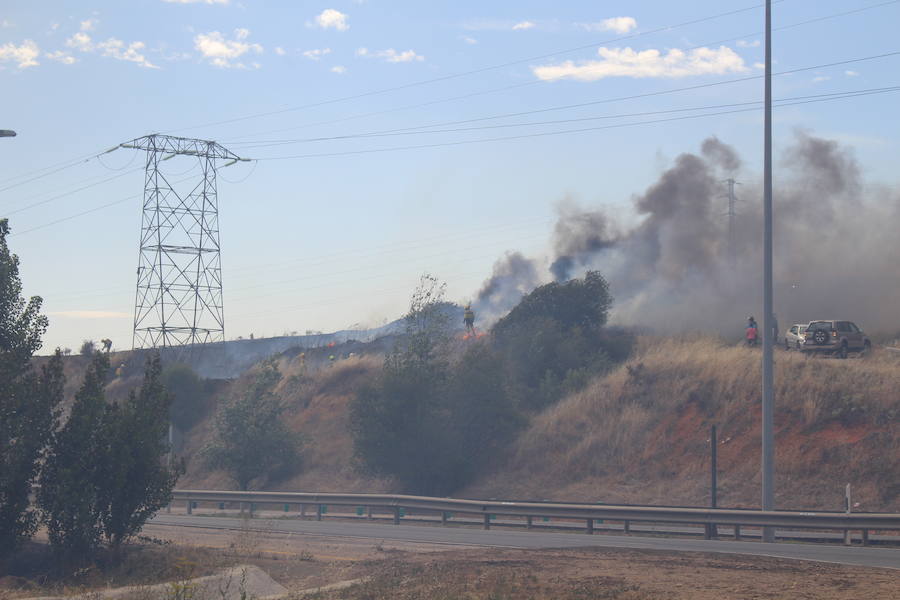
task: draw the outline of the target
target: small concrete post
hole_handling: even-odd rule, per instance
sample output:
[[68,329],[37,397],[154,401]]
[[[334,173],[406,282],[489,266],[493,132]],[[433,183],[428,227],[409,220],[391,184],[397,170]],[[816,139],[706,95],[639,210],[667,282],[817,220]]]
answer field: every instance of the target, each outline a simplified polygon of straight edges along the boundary
[[594,532],[594,520],[592,519],[587,519],[586,524],[586,533],[591,536]]
[[630,521],[626,521],[628,520],[624,521],[624,533],[626,534],[630,534]]
[[869,544],[869,531],[868,529],[865,529],[861,530],[861,542],[863,546],[868,546]]
[[193,501],[189,500],[187,500],[187,514],[190,515],[192,514],[193,505]]
[[490,515],[486,513],[483,516],[483,529],[485,530],[489,530],[490,528]]
[[735,524],[737,525],[734,525],[734,538],[737,542],[741,540],[741,527],[739,524]]
[[167,506],[166,508],[166,512],[170,514],[172,509],[171,505],[171,501]]
[[441,524],[445,526],[447,523],[447,511],[442,511],[441,514]]
[[532,529],[533,525],[533,517],[531,516],[527,516],[526,519],[526,528],[528,529]]
[[301,518],[304,518],[305,516],[306,510],[306,506],[305,504],[301,504],[300,507],[300,514]]
[[[848,516],[851,512],[852,505],[851,502],[851,487],[850,483],[847,483],[845,489],[845,511]],[[852,545],[852,535],[850,529],[844,529],[844,545],[848,546]]]
[[369,520],[373,519],[373,510],[371,506],[369,506],[367,510],[367,519]]
[[323,512],[322,511],[322,506],[321,504],[317,504],[317,521],[321,521],[322,519]]
[[399,525],[400,521],[400,507],[394,507],[394,511],[393,520],[395,525]]

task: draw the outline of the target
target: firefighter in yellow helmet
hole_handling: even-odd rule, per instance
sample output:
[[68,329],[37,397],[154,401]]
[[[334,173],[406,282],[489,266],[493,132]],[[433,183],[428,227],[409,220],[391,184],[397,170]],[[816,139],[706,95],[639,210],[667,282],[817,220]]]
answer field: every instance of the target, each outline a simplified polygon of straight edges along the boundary
[[471,308],[471,306],[467,304],[464,311],[464,322],[467,333],[474,335],[475,331],[474,325],[475,315]]

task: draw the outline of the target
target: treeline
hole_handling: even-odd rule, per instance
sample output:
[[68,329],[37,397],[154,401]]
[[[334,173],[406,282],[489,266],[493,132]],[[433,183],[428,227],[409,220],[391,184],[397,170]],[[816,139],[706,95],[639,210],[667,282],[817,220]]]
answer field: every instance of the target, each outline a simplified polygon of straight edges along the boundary
[[602,373],[631,354],[632,336],[605,328],[612,300],[606,280],[598,272],[588,272],[584,278],[541,286],[529,294],[483,338],[474,339],[460,355],[449,351],[452,329],[443,298],[443,287],[434,277],[424,277],[411,302],[404,341],[386,358],[383,370],[376,382],[362,391],[351,405],[351,425],[356,457],[364,470],[372,474],[394,478],[410,493],[446,495],[471,481],[513,438],[529,416],[582,387],[591,376]]
[[[65,379],[60,351],[37,373],[30,360],[41,344],[48,322],[41,313],[41,297],[22,298],[17,256],[11,254],[7,245],[8,223],[0,219],[0,565],[44,523],[52,546],[67,565],[91,560],[103,546],[115,550],[138,533],[145,522],[171,499],[171,493],[182,467],[170,460],[166,434],[171,397],[161,384],[161,367],[158,355],[148,359],[142,386],[121,402],[106,402],[104,388],[111,375],[107,354],[95,354],[64,425],[61,412]],[[34,483],[38,483],[36,502],[32,500]]]

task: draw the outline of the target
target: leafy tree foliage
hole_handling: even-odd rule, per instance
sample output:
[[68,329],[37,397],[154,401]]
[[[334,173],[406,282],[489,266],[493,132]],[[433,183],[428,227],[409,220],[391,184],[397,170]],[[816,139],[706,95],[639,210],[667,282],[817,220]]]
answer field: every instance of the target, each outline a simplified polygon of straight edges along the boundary
[[247,490],[253,481],[261,477],[277,478],[299,466],[302,438],[287,427],[282,418],[286,407],[272,391],[282,377],[274,359],[263,364],[254,381],[244,394],[233,398],[221,406],[216,416],[213,441],[204,449],[204,457],[209,467],[225,470],[241,490]]
[[78,352],[83,356],[92,356],[95,352],[96,349],[94,340],[84,340]]
[[7,219],[0,221],[0,559],[14,551],[22,541],[32,535],[37,525],[37,514],[29,505],[31,486],[58,418],[58,407],[62,399],[63,378],[61,357],[58,351],[38,376],[31,367],[31,356],[41,347],[41,338],[47,327],[47,319],[40,314],[41,297],[33,297],[27,301],[22,296],[18,257],[10,253],[6,239],[9,229]]
[[173,396],[170,408],[170,416],[173,424],[183,431],[190,429],[203,417],[206,407],[207,391],[203,382],[188,364],[173,364],[165,367],[162,372],[162,382],[166,390]]
[[153,354],[148,358],[142,385],[138,393],[132,392],[122,405],[114,404],[108,407],[104,420],[104,434],[109,445],[110,460],[105,461],[101,480],[102,520],[104,536],[111,547],[115,549],[139,532],[148,519],[171,501],[172,491],[179,476],[183,471],[183,464],[170,459],[165,460],[170,451],[166,438],[169,412],[172,398],[162,383],[162,369],[159,354]]
[[147,520],[171,500],[171,493],[183,467],[170,459],[166,435],[170,397],[161,384],[161,367],[158,355],[149,357],[141,390],[131,393],[125,402],[106,404],[104,390],[110,368],[107,353],[95,353],[83,383],[76,395],[69,418],[56,436],[41,474],[38,501],[44,514],[51,545],[66,559],[78,561],[89,559],[104,543],[114,550],[138,533]]
[[406,317],[407,333],[405,344],[400,345],[386,358],[383,370],[375,384],[361,391],[351,404],[350,416],[356,457],[367,472],[396,478],[408,492],[439,495],[448,493],[468,481],[493,448],[504,443],[519,421],[495,373],[499,370],[498,358],[487,345],[476,345],[455,364],[447,360],[442,346],[449,339],[449,314],[443,301],[443,288],[434,277],[425,276],[412,298],[410,309]]
[[56,551],[70,559],[82,559],[92,556],[100,546],[102,538],[102,518],[104,509],[103,478],[109,469],[110,451],[107,439],[106,412],[104,389],[109,363],[107,355],[98,353],[91,362],[82,385],[77,393],[68,420],[56,436],[41,474],[38,501],[44,514],[50,542]]
[[580,388],[592,374],[606,370],[613,361],[624,359],[630,351],[630,336],[610,332],[604,328],[613,301],[606,280],[597,271],[589,271],[583,279],[574,279],[563,283],[555,282],[537,287],[492,328],[494,347],[504,358],[506,387],[519,405],[527,409],[539,409],[559,399],[562,395]]

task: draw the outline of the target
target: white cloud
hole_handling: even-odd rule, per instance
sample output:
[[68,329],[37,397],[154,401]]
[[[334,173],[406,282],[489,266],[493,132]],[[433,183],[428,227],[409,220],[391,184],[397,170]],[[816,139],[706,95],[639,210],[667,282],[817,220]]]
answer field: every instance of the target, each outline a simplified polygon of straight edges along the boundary
[[859,73],[855,71],[851,70],[847,70],[844,72],[846,76],[853,77],[855,77],[859,75]]
[[131,313],[113,311],[91,310],[70,310],[68,311],[62,311],[48,312],[47,314],[51,316],[56,316],[68,318],[85,319],[128,319],[132,317]]
[[512,28],[514,30],[525,30],[530,29],[535,27],[535,23],[528,21],[523,21],[513,25]]
[[84,32],[93,31],[96,27],[98,20],[96,19],[90,18],[80,22],[80,31]]
[[464,36],[463,35],[462,40],[468,44],[473,45],[479,44],[478,43],[477,39],[470,36]]
[[277,55],[282,56],[286,55],[286,52],[282,47],[278,46],[274,48],[274,51]]
[[637,21],[632,17],[616,17],[603,20],[597,23],[583,23],[579,26],[589,31],[612,31],[621,34],[626,34],[637,27]]
[[229,0],[163,0],[164,2],[169,3],[177,3],[184,4],[201,3],[210,5],[217,4],[222,4],[224,5],[229,3]]
[[755,62],[754,64],[753,62],[753,67],[760,70],[764,70],[765,68],[765,64],[760,62]]
[[0,19],[0,28],[11,28],[14,26],[12,22],[4,18],[5,19]]
[[418,61],[419,62],[424,61],[425,57],[410,49],[402,52],[399,52],[392,48],[379,51],[370,51],[364,47],[356,49],[356,54],[358,57],[371,58],[379,58],[383,59],[387,62],[394,63],[401,63]]
[[40,49],[33,40],[27,39],[17,46],[12,41],[0,46],[0,63],[9,62],[15,63],[17,68],[22,69],[39,65],[37,59],[40,54]]
[[722,46],[717,49],[703,47],[686,52],[676,49],[671,49],[665,54],[655,49],[636,51],[630,48],[598,48],[599,60],[582,61],[577,64],[572,61],[565,61],[560,64],[532,67],[532,73],[541,80],[552,80],[569,78],[581,81],[593,81],[609,77],[658,78],[675,78],[691,76],[746,71],[743,59],[728,47]]
[[750,48],[759,47],[761,44],[760,40],[755,40],[750,41],[744,40],[738,40],[735,45],[742,48]]
[[341,31],[345,31],[349,29],[347,21],[348,15],[337,10],[329,8],[324,10],[314,18],[314,26],[324,29],[332,28]]
[[[149,61],[143,53],[147,45],[141,41],[126,42],[113,37],[101,42],[94,42],[87,33],[81,30],[66,40],[66,46],[85,53],[98,51],[102,56],[134,63],[140,67],[157,69],[159,67]],[[74,58],[70,61],[66,59],[66,54],[57,51],[53,56],[47,56],[67,64],[75,62]]]
[[[246,68],[245,63],[236,60],[249,53],[261,54],[264,48],[259,44],[246,42],[250,32],[246,29],[235,29],[235,39],[231,40],[226,39],[220,32],[214,31],[204,34],[198,34],[194,39],[195,48],[213,65],[220,68]],[[258,62],[250,65],[258,69]]]
[[827,81],[831,79],[831,77],[829,76],[816,76],[811,80],[815,83]]
[[142,52],[145,47],[145,43],[140,41],[131,42],[126,44],[122,39],[110,38],[105,41],[98,43],[96,46],[103,56],[136,63],[139,66],[147,68],[160,68],[146,59]]
[[331,53],[331,48],[325,48],[323,49],[313,49],[301,52],[303,56],[312,60],[320,60],[324,56]]
[[45,53],[45,57],[52,60],[68,65],[74,64],[78,60],[70,54],[62,50],[58,50],[50,53]]
[[336,65],[336,66],[331,67],[330,71],[337,74],[345,74],[347,70],[344,66],[340,65]]
[[68,47],[84,52],[89,52],[93,50],[93,44],[90,36],[83,32],[77,32],[65,42]]

